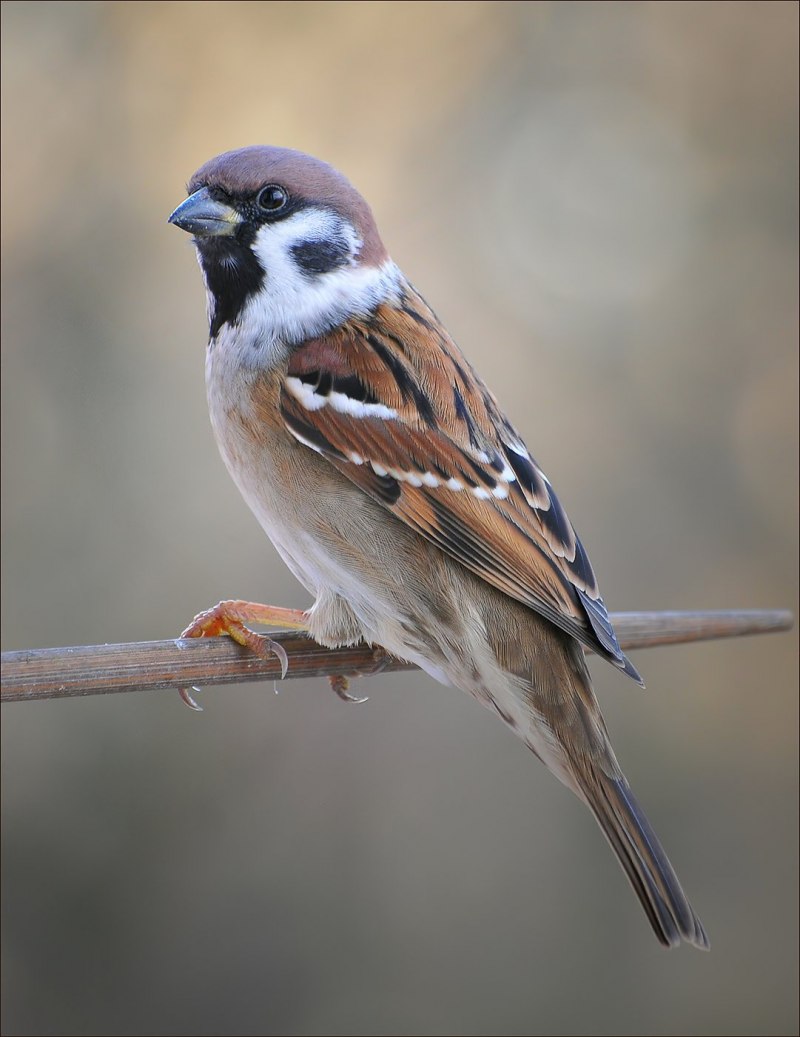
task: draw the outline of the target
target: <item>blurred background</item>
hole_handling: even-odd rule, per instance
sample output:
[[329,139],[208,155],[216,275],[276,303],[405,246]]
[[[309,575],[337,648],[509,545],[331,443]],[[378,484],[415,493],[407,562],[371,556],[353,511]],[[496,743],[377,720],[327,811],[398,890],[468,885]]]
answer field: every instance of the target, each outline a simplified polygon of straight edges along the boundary
[[[305,149],[340,167],[370,200],[389,249],[487,379],[555,484],[591,555],[612,610],[797,606],[797,4],[783,3],[3,3],[3,648],[167,639],[219,598],[240,597],[299,607],[309,604],[237,494],[212,442],[204,396],[205,313],[202,285],[188,238],[165,223],[195,168],[220,151],[259,141]],[[786,1034],[797,1032],[797,678],[794,634],[638,652],[646,693],[601,663],[592,667],[618,754],[712,938],[712,954],[662,951],[590,816],[499,723],[462,694],[413,673],[359,682],[369,704],[346,707],[319,681],[205,690],[196,716],[172,694],[143,694],[3,707],[3,1033],[14,1034]]]

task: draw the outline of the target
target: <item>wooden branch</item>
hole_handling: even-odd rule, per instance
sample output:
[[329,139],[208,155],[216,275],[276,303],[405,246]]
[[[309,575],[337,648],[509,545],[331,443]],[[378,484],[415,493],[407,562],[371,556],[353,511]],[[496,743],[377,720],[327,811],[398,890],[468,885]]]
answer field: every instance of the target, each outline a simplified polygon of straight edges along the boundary
[[[174,689],[199,684],[203,686],[282,678],[279,658],[261,659],[226,637],[13,651],[2,653],[2,702],[48,699],[156,689]],[[776,610],[616,613],[611,617],[623,649],[631,649],[787,630],[793,625],[792,612]],[[381,650],[362,645],[334,650],[322,648],[305,635],[294,632],[271,632],[270,637],[282,645],[290,661],[286,679],[332,675],[355,676],[416,668],[412,665],[387,657]]]

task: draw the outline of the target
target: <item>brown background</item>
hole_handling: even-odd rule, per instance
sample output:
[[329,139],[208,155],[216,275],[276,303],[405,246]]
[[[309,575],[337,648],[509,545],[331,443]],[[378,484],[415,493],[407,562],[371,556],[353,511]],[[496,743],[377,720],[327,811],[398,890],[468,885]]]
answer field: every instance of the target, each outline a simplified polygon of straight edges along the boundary
[[[3,646],[9,648],[165,638],[219,597],[243,596],[294,606],[308,604],[239,498],[214,449],[203,396],[203,290],[188,239],[165,222],[195,167],[221,150],[258,141],[301,147],[340,166],[371,200],[392,255],[426,295],[499,396],[558,489],[586,543],[612,609],[796,606],[797,188],[797,5],[785,3],[135,3],[3,3]],[[496,721],[459,693],[410,674],[370,681],[368,705],[344,707],[320,681],[204,692],[205,714],[190,715],[172,695],[151,694],[4,708],[4,1032],[18,1034],[772,1034],[797,1032],[796,638],[782,636],[636,654],[649,686],[644,693],[603,665],[593,667],[616,748],[712,937],[713,953],[661,952],[591,818]]]

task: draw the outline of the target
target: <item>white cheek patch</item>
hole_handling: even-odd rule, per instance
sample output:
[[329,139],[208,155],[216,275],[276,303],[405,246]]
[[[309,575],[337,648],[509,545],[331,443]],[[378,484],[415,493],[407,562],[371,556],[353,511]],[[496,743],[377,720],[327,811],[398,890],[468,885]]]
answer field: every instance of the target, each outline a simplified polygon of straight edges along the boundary
[[[256,337],[267,344],[276,340],[292,345],[320,335],[354,316],[368,314],[384,301],[398,301],[401,275],[394,263],[387,259],[380,267],[359,264],[358,256],[363,243],[350,223],[333,211],[310,208],[299,211],[283,220],[263,225],[256,234],[252,248],[265,274],[263,286],[247,301],[239,322],[240,326],[256,329]],[[349,247],[351,256],[335,269],[314,274],[298,264],[294,250],[310,242],[345,242]]]

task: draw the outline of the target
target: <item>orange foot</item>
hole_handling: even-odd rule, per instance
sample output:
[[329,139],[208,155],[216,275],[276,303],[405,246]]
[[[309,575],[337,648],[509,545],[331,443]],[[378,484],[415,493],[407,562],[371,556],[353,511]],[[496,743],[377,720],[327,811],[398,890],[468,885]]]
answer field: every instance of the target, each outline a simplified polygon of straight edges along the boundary
[[[181,635],[182,638],[228,635],[264,659],[274,654],[281,662],[282,677],[285,677],[288,667],[288,658],[283,647],[268,637],[252,631],[245,625],[246,621],[268,626],[301,630],[308,630],[308,615],[301,610],[266,605],[239,600],[220,601],[216,606],[197,615]],[[189,692],[198,691],[197,687],[180,689],[180,695],[185,704],[195,710],[202,711]]]
[[[308,631],[308,614],[301,610],[267,605],[239,600],[226,600],[197,615],[180,636],[184,638],[226,635],[264,659],[274,654],[281,661],[281,676],[285,678],[288,668],[288,657],[283,646],[264,635],[254,632],[245,625],[246,621],[268,626]],[[333,675],[328,678],[332,688],[343,701],[354,703],[364,703],[368,699],[352,696],[348,691],[349,682],[345,676]],[[202,711],[189,692],[201,690],[195,687],[179,689],[179,694],[184,703],[194,710]]]

